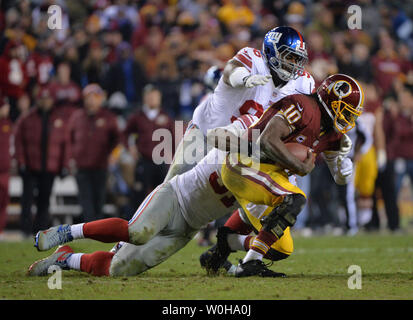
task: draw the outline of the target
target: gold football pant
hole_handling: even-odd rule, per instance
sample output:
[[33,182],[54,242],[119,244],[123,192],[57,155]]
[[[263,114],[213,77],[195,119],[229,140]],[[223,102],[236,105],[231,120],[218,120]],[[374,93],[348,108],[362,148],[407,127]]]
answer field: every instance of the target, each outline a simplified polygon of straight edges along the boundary
[[356,162],[355,169],[355,179],[354,181],[355,187],[359,194],[363,197],[370,197],[373,195],[375,188],[375,183],[378,173],[378,169],[376,155],[376,151],[374,147],[372,147]]
[[[238,154],[229,154],[226,158],[221,170],[222,180],[227,189],[233,194],[244,210],[249,223],[259,232],[262,228],[260,219],[269,214],[277,205],[281,203],[286,195],[297,194],[301,194],[306,197],[305,193],[299,188],[291,183],[285,170],[273,164],[259,164],[254,162],[251,158],[242,156]],[[293,249],[293,242],[289,226],[284,232],[283,236],[272,245],[271,248],[288,255],[292,253]]]

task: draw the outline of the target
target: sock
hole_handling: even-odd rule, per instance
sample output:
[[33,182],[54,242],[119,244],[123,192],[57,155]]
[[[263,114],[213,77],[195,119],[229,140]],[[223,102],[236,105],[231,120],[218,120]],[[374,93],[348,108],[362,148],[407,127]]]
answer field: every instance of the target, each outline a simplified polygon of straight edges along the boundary
[[77,224],[71,225],[71,234],[74,240],[77,239],[83,239],[84,237],[83,231],[83,227],[84,223],[79,223],[81,224]]
[[70,269],[77,270],[81,270],[80,268],[81,262],[81,258],[83,255],[83,253],[73,253],[67,260],[67,265],[68,265]]
[[236,210],[230,217],[225,224],[225,226],[230,228],[231,230],[235,231],[239,234],[247,235],[251,233],[253,229],[250,225],[246,224],[241,218],[239,214],[239,210]]
[[85,238],[93,239],[99,241],[107,243],[116,242],[120,241],[129,242],[128,221],[120,218],[110,218],[106,219],[103,219],[86,223],[83,226],[83,233]]
[[262,260],[264,255],[252,249],[250,249],[247,253],[243,260],[243,263],[245,263],[251,260]]
[[229,246],[231,250],[237,251],[240,250],[244,250],[244,246],[245,238],[249,237],[245,235],[233,234],[228,234],[227,237],[227,241]]
[[245,251],[249,251],[250,247],[251,248],[253,241],[256,237],[257,236],[247,236],[244,240],[243,246]]
[[95,276],[109,276],[109,270],[112,258],[114,254],[113,252],[102,251],[98,251],[91,254],[82,254],[80,261],[80,270],[86,272]]
[[248,251],[246,256],[243,261],[244,263],[248,261],[256,259],[258,260],[262,260],[262,259],[266,254],[274,242],[277,241],[277,238],[273,233],[262,230],[261,230],[256,237],[252,240],[252,244],[250,244],[250,250]]

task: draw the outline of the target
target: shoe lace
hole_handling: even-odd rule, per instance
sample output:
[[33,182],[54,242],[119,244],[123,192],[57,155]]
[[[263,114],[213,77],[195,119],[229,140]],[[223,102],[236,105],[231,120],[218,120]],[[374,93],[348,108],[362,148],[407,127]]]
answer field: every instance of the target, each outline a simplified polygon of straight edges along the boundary
[[70,227],[71,226],[63,226],[65,227],[60,226],[57,231],[51,235],[51,238],[52,242],[57,243],[65,243],[71,240]]

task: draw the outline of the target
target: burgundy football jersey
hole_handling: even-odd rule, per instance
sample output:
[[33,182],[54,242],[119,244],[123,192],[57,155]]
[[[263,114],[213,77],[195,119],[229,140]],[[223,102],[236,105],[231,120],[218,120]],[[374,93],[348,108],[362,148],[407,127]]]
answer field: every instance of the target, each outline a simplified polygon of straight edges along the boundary
[[321,131],[321,117],[322,115],[320,107],[316,100],[311,96],[299,94],[295,94],[286,97],[271,106],[262,116],[256,124],[249,128],[248,137],[250,141],[253,136],[252,129],[258,129],[261,133],[268,123],[274,116],[283,117],[288,123],[290,130],[290,134],[283,140],[285,143],[290,142],[300,143],[314,150],[315,153],[318,154],[324,151],[334,151],[339,150],[340,146],[341,133],[337,133],[332,126],[326,131]]

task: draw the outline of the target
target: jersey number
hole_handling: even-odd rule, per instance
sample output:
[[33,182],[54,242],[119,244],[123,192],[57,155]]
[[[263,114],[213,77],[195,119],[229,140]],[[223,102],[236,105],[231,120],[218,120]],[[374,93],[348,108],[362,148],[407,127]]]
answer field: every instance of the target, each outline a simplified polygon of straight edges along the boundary
[[284,111],[283,113],[289,124],[292,124],[296,122],[302,118],[301,113],[297,107],[293,104],[291,104],[289,108]]
[[[209,180],[210,184],[216,194],[222,195],[230,191],[223,185],[220,184],[218,180],[219,178],[217,173],[215,172],[214,172],[210,175]],[[234,205],[234,204],[236,200],[234,196],[223,196],[220,200],[224,205],[224,206],[228,208]]]
[[[247,100],[239,109],[240,115],[249,114],[254,115],[259,118],[260,118],[264,111],[262,105],[258,103],[253,100]],[[232,116],[231,118],[231,122],[234,122],[237,118],[238,117]]]

